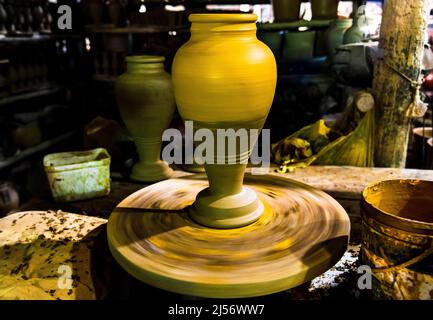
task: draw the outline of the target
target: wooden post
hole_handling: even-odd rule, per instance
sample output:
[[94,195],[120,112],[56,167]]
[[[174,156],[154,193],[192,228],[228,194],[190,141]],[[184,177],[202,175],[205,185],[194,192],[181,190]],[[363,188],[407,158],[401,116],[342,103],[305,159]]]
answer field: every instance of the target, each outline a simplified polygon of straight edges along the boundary
[[376,102],[375,166],[380,167],[404,167],[405,165],[410,125],[410,116],[407,115],[406,110],[413,101],[414,97],[414,89],[410,82],[402,76],[399,72],[416,81],[420,78],[427,21],[430,10],[430,0],[385,0],[384,4],[379,47],[384,50],[384,56],[376,65],[373,86]]

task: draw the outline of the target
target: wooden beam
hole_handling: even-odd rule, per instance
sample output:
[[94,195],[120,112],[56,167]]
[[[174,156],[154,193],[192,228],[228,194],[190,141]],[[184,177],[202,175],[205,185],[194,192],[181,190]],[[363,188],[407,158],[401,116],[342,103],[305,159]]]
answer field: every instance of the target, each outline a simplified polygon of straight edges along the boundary
[[404,75],[416,81],[420,78],[427,21],[430,10],[430,0],[385,0],[382,21],[379,47],[383,49],[384,55],[376,64],[373,88],[376,100],[376,118],[375,165],[379,167],[405,167],[407,148],[411,118],[406,113],[407,109],[414,100],[414,88]]

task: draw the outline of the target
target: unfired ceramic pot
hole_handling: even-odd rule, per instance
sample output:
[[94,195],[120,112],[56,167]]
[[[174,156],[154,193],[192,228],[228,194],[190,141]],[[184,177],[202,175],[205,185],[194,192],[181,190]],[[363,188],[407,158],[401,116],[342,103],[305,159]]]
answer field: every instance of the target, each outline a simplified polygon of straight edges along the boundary
[[332,19],[337,17],[339,0],[310,0],[311,4],[312,16],[313,19]]
[[172,170],[166,163],[160,160],[160,153],[163,131],[169,126],[174,112],[175,106],[170,75],[164,71],[164,57],[156,56],[131,56],[127,58],[127,72],[120,76],[116,83],[116,95],[119,110],[124,121],[133,138],[136,145],[140,160],[133,168],[131,178],[138,181],[150,182],[162,180],[171,176]]
[[284,34],[284,43],[282,55],[285,60],[293,62],[294,61],[301,61],[308,60],[313,58],[315,41],[315,31],[296,31],[294,32],[288,32]]
[[352,19],[335,19],[331,24],[325,35],[326,40],[326,44],[328,56],[332,59],[336,52],[337,47],[343,44],[344,35],[347,30],[351,27],[352,23]]
[[[189,18],[191,25],[191,39],[178,50],[173,63],[173,80],[176,102],[183,120],[194,120],[194,129],[206,128],[212,130],[216,141],[216,129],[261,129],[267,116],[273,100],[276,83],[276,64],[272,51],[256,38],[256,24],[257,16],[253,14],[192,14]],[[246,166],[245,161],[249,156],[252,149],[244,150],[237,148],[236,153],[226,157],[215,151],[214,160],[224,164],[204,164],[209,181],[209,187],[200,192],[190,210],[191,217],[197,222],[210,227],[225,228],[240,227],[251,223],[259,218],[264,209],[255,192],[243,186],[243,179]],[[237,159],[235,164],[228,164],[228,157]],[[251,148],[255,141],[250,141]]]
[[301,0],[272,0],[273,11],[274,15],[274,22],[286,22],[299,20]]
[[357,43],[362,41],[364,37],[363,33],[359,26],[359,17],[354,17],[352,26],[348,29],[346,31],[343,38],[343,43],[346,44]]

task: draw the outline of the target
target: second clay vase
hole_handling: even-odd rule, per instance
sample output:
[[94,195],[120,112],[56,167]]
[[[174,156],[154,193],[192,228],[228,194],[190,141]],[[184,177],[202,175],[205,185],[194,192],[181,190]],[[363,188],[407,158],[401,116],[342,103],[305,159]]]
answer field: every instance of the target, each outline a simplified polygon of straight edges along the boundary
[[147,182],[159,181],[171,177],[172,169],[164,162],[160,158],[163,131],[169,126],[173,116],[175,108],[172,85],[170,76],[164,69],[164,57],[158,56],[131,56],[126,58],[127,64],[127,71],[116,80],[116,97],[119,110],[124,121],[135,142],[139,156],[139,162],[135,164],[132,170],[131,179],[138,181]]
[[[273,100],[276,84],[276,63],[272,51],[256,37],[256,24],[257,16],[253,14],[191,14],[188,20],[192,22],[190,40],[180,48],[174,59],[172,73],[175,97],[179,112],[184,120],[192,120],[194,130],[207,129],[213,133],[215,151],[218,129],[232,129],[236,131],[240,129],[261,129],[266,119]],[[248,150],[237,148],[235,154],[222,155],[218,150],[213,154],[214,163],[204,163],[210,186],[198,194],[194,203],[190,208],[190,216],[197,222],[208,227],[221,228],[233,228],[247,225],[257,220],[265,209],[253,190],[243,186],[244,173],[250,153],[255,141],[250,141]],[[229,163],[234,159],[236,163]]]

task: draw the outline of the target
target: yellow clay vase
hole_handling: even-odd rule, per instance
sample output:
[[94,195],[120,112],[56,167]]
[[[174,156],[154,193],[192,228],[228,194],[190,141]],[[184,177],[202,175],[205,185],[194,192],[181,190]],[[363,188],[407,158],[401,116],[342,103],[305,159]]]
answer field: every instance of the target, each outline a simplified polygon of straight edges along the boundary
[[160,160],[160,154],[163,132],[169,125],[172,119],[175,107],[172,84],[169,74],[164,71],[164,57],[156,56],[131,56],[127,59],[127,72],[120,76],[116,83],[116,97],[119,110],[124,121],[135,142],[140,161],[135,164],[132,170],[131,178],[136,181],[149,182],[159,181],[170,177],[173,171],[166,163]]
[[[253,14],[191,14],[188,19],[191,23],[191,39],[180,48],[174,59],[172,73],[175,97],[178,109],[183,119],[193,121],[194,130],[202,128],[210,129],[215,133],[217,129],[261,129],[266,119],[273,100],[276,84],[276,64],[272,51],[256,38],[256,24],[257,16]],[[242,186],[246,164],[241,162],[249,157],[252,148],[236,154],[237,164],[227,164],[227,156],[224,164],[204,164],[209,181],[209,187],[200,192],[190,210],[191,217],[201,225],[219,228],[232,228],[247,225],[258,219],[263,211],[263,206],[254,191]],[[215,162],[221,156],[215,153]],[[255,141],[250,142],[251,148]],[[217,139],[214,133],[215,144]]]

